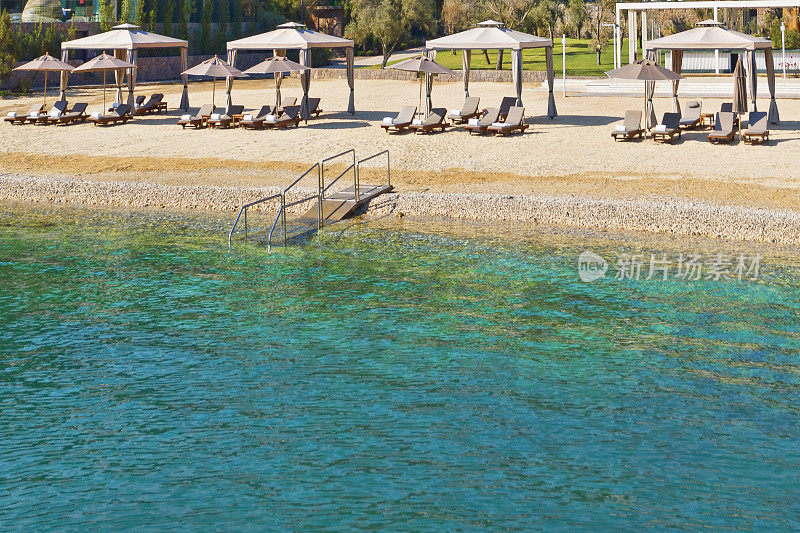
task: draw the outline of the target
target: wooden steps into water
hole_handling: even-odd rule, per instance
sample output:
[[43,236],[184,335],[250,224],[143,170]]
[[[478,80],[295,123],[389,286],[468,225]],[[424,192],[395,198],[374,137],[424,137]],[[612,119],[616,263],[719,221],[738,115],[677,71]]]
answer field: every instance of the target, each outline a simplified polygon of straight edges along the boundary
[[[356,200],[355,187],[351,186],[342,190],[327,196],[322,202],[322,221],[323,225],[338,222],[352,215],[361,207],[376,197],[389,192],[394,188],[390,185],[360,185],[359,190],[359,196]],[[318,201],[300,218],[316,221],[319,213]]]

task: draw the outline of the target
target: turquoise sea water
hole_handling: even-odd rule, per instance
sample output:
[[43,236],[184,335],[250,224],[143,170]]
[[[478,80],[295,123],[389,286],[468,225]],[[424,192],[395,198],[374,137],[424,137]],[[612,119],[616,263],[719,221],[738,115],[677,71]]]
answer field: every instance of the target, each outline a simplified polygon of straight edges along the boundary
[[[226,248],[222,221],[178,215],[56,211],[5,206],[0,214],[0,520],[3,529],[327,529],[374,528],[417,530],[543,527],[600,530],[650,528],[799,529],[800,471],[800,291],[796,269],[763,267],[762,279],[753,282],[673,281],[578,281],[575,264],[580,238],[504,240],[484,235],[466,237],[421,226],[361,223],[328,228],[318,240],[269,253],[255,246]],[[619,251],[611,243],[599,253]]]

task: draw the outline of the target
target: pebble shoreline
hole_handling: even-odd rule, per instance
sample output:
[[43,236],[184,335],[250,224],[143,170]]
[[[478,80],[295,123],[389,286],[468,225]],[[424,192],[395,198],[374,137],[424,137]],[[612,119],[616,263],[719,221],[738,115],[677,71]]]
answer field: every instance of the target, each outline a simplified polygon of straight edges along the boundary
[[[572,195],[539,195],[461,194],[419,192],[396,192],[376,198],[363,212],[366,218],[394,216],[433,217],[475,221],[523,223],[538,225],[579,227],[592,229],[629,230],[794,245],[800,244],[800,212],[715,204],[678,198],[591,198]],[[63,203],[135,208],[192,209],[236,213],[243,204],[278,193],[280,187],[225,187],[201,185],[164,185],[144,182],[83,180],[65,177],[45,177],[3,173],[0,177],[0,200],[58,204]],[[298,189],[290,201],[315,194],[312,189]],[[292,212],[302,212],[310,207],[310,202],[293,207]],[[275,211],[274,203],[261,205],[261,211]]]

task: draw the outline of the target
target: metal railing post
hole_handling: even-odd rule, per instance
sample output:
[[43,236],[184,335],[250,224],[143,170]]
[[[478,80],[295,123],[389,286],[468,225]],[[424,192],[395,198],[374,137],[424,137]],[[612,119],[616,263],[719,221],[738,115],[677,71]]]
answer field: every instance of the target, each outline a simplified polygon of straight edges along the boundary
[[245,206],[244,211],[244,235],[245,233],[244,239],[246,243],[248,236],[247,211],[247,209]]
[[287,236],[286,227],[286,206],[285,208],[286,203],[285,194],[281,194],[282,210],[281,208],[282,216],[282,221],[283,243],[285,247],[286,241],[286,234]]

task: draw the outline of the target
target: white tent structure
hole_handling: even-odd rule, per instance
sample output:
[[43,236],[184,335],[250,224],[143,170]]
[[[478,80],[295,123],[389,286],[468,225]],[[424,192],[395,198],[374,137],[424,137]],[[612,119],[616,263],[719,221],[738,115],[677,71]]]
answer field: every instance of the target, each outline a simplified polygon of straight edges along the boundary
[[[138,26],[130,24],[123,24],[114,27],[110,31],[62,43],[62,61],[68,62],[70,50],[90,50],[113,51],[113,56],[126,61],[136,66],[139,49],[166,48],[179,48],[181,56],[181,72],[187,69],[188,41],[165,36],[141,30]],[[134,92],[136,77],[136,68],[130,69],[127,80],[128,92],[127,103],[132,105],[134,101]],[[122,103],[122,88],[125,69],[115,70],[117,89],[115,102]],[[184,84],[180,108],[188,110],[188,77],[183,74],[182,79]],[[68,76],[65,72],[61,77],[61,99],[64,97]]]
[[[309,66],[310,51],[314,49],[335,48],[345,48],[346,54],[346,71],[348,83],[350,90],[348,110],[351,114],[355,114],[354,97],[354,41],[347,39],[328,35],[308,29],[302,24],[290,22],[281,25],[275,30],[265,33],[232,41],[227,43],[228,61],[230,65],[235,66],[237,52],[241,50],[272,50],[274,56],[285,55],[286,50],[300,50],[299,63],[304,66]],[[304,70],[301,74],[301,85],[303,89],[303,98],[301,104],[301,117],[308,118],[308,107],[310,80],[310,70]],[[231,92],[234,78],[227,78],[227,105],[231,106]]]
[[517,99],[516,105],[522,106],[522,51],[526,49],[544,48],[546,55],[547,75],[549,91],[548,108],[548,116],[554,118],[557,114],[553,90],[554,81],[553,60],[553,43],[551,39],[535,36],[507,28],[500,22],[489,20],[478,24],[476,28],[436,39],[426,41],[425,48],[430,51],[447,50],[463,50],[463,77],[465,98],[469,96],[469,79],[471,54],[472,50],[497,49],[511,50],[512,60],[512,73]]
[[[648,53],[654,58],[656,50],[671,50],[671,69],[678,74],[680,74],[684,50],[727,50],[744,52],[746,68],[748,72],[750,97],[753,111],[756,109],[757,75],[755,53],[764,52],[770,93],[769,122],[779,123],[779,115],[775,97],[775,74],[771,40],[742,33],[724,28],[714,21],[704,21],[694,28],[679,33],[648,41],[647,46]],[[680,111],[677,95],[679,81],[673,81],[673,107],[676,112]]]

